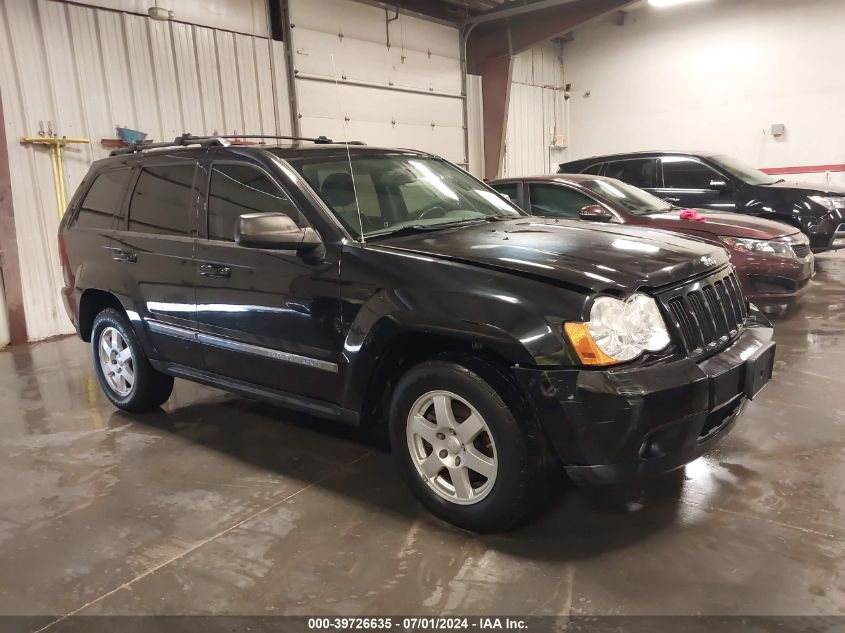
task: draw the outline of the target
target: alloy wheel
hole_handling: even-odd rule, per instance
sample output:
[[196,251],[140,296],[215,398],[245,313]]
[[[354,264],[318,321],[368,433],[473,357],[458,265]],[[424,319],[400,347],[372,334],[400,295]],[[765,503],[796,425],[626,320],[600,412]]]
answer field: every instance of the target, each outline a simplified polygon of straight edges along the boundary
[[464,505],[470,505],[479,502],[489,494],[495,482],[498,470],[497,452],[491,431],[481,414],[466,399],[447,391],[432,391],[424,394],[416,400],[408,415],[406,433],[408,448],[416,470],[428,487],[439,496],[453,503]]
[[132,351],[123,335],[115,327],[106,327],[101,332],[98,344],[98,355],[101,368],[106,381],[111,390],[121,397],[128,396],[132,391],[135,380],[135,364]]

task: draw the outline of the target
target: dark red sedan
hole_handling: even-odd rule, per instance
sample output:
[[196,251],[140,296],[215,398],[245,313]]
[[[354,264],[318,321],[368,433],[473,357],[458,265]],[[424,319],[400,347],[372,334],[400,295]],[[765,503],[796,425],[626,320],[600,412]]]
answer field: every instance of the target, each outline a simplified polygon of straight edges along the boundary
[[749,300],[758,305],[788,305],[797,300],[807,289],[814,270],[814,259],[807,237],[795,227],[777,222],[740,214],[680,209],[642,190],[615,179],[589,175],[558,175],[501,179],[487,183],[529,214],[562,219],[620,223],[681,233],[718,243],[727,249],[741,279],[744,290]]

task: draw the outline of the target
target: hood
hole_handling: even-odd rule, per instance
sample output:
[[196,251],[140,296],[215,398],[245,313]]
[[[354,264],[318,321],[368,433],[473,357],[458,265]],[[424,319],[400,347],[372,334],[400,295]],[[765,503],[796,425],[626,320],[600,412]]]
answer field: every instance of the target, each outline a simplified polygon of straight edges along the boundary
[[534,217],[461,227],[380,240],[377,244],[450,260],[498,269],[555,282],[560,285],[596,292],[607,290],[627,292],[673,284],[720,267],[728,263],[727,253],[721,248],[706,242],[663,231],[630,226],[608,225]]
[[710,234],[714,236],[722,236],[761,239],[773,239],[797,233],[798,229],[789,225],[748,215],[736,213],[713,212],[700,209],[696,209],[698,213],[706,218],[705,222],[685,220],[680,218],[681,210],[665,213],[654,213],[641,217],[648,220],[648,226],[665,230],[674,231],[699,235]]
[[806,182],[795,182],[787,180],[769,185],[759,185],[766,189],[783,189],[792,190],[810,195],[818,194],[819,195],[824,195],[828,194],[836,196],[845,196],[845,187],[841,186],[822,183]]

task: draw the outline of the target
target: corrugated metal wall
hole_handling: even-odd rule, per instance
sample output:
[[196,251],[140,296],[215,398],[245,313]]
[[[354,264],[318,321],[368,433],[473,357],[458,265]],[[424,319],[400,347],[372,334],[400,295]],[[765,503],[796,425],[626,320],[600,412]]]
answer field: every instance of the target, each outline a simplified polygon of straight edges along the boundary
[[73,331],[59,299],[62,279],[56,248],[57,210],[48,149],[18,144],[19,137],[33,135],[49,125],[61,135],[89,138],[92,145],[69,146],[65,151],[65,183],[69,197],[93,161],[107,155],[108,151],[100,146],[100,138],[114,138],[116,124],[148,132],[148,139],[171,139],[184,132],[289,134],[290,119],[283,43],[267,39],[173,22],[155,22],[145,17],[45,0],[18,0],[0,3],[0,95],[3,101],[28,332],[32,340]]
[[[387,25],[385,20],[395,12],[344,0],[291,0],[293,66],[297,74],[296,84],[301,130],[306,135],[324,134],[335,139],[364,140],[367,144],[407,147],[434,152],[458,163],[466,163],[459,40],[458,29],[401,14]],[[390,48],[387,48],[387,28],[390,34]]]
[[565,111],[563,71],[560,44],[546,43],[515,56],[510,96],[503,176],[515,176],[550,173],[561,159],[563,148],[556,145],[565,141]]
[[467,108],[468,160],[468,172],[479,178],[484,178],[484,144],[483,121],[483,100],[482,77],[478,75],[468,74],[466,78]]

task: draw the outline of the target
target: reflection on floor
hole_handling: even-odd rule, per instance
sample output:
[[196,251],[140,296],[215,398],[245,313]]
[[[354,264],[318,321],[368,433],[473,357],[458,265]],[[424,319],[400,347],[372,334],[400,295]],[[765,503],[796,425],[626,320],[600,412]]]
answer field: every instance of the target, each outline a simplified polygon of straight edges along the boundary
[[778,357],[774,382],[750,407],[734,433],[714,452],[683,471],[637,488],[606,490],[561,489],[548,512],[520,531],[482,538],[450,527],[425,514],[399,482],[383,444],[348,430],[181,381],[162,413],[137,418],[117,412],[105,401],[93,379],[88,347],[73,337],[0,353],[0,614],[280,614],[844,614],[845,606],[845,256],[819,256],[819,272],[801,308],[777,321]]

